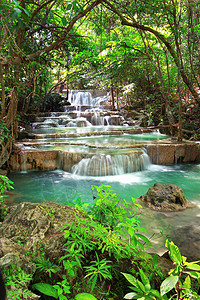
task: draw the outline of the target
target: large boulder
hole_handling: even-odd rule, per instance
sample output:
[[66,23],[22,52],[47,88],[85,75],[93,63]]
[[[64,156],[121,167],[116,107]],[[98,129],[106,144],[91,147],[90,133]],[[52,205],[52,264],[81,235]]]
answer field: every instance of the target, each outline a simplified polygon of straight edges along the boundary
[[146,205],[152,209],[162,211],[175,211],[184,209],[187,207],[188,203],[181,188],[175,185],[171,184],[165,184],[155,183],[154,186],[150,187],[146,194],[141,196],[140,198]]
[[[11,242],[18,245],[23,245],[23,251],[31,251],[35,253],[35,254],[39,253],[41,246],[45,247],[46,251],[55,253],[55,249],[61,249],[63,241],[63,235],[61,231],[64,227],[64,223],[72,222],[74,219],[75,208],[65,205],[64,207],[63,205],[51,202],[45,203],[29,203],[25,202],[16,206],[12,209],[11,213],[7,215],[4,221],[1,225],[0,230],[0,246],[3,238],[7,239]],[[18,248],[14,246],[9,249]],[[1,250],[0,252],[1,256],[2,256]]]
[[[64,223],[70,223],[75,220],[74,214],[76,210],[72,207],[49,202],[50,203],[22,203],[8,209],[8,214],[4,220],[0,225],[0,268],[4,269],[9,268],[16,270],[20,268],[25,272],[30,280],[21,284],[20,287],[21,294],[26,294],[29,282],[30,282],[36,270],[36,266],[34,262],[37,258],[43,255],[56,259],[60,258],[63,254],[63,250],[65,242],[64,235],[62,231],[65,227]],[[27,300],[40,298],[38,296],[28,291],[28,294],[23,299]],[[14,287],[11,287],[13,293],[17,292]],[[8,300],[12,299],[9,295],[8,293]]]

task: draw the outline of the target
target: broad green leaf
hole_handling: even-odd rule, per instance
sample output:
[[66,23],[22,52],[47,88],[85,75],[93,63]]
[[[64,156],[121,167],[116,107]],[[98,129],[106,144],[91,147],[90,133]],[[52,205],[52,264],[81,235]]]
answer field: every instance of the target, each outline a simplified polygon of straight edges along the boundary
[[144,273],[142,269],[139,269],[141,279],[144,285],[147,286],[145,285],[150,285],[149,279],[147,277]]
[[133,299],[133,297],[137,296],[137,293],[131,292],[129,293],[127,293],[124,297],[124,299],[130,300],[128,299]]
[[196,264],[192,263],[194,264],[189,264],[185,267],[191,270],[198,271],[200,271],[200,265]]
[[128,227],[128,232],[131,237],[134,235],[134,229],[130,227],[129,229]]
[[199,272],[191,271],[185,271],[184,273],[188,274],[189,275],[193,278],[198,279],[200,278],[200,273]]
[[148,232],[149,231],[144,228],[139,226],[138,225],[137,230],[140,231],[148,233]]
[[92,295],[88,293],[79,293],[81,294],[77,294],[74,299],[77,300],[97,300],[97,298]]
[[151,245],[151,243],[147,237],[141,234],[138,234],[137,232],[136,236],[137,236],[141,239],[146,243],[150,245]]
[[191,281],[189,276],[187,276],[183,284],[183,288],[187,289],[191,289]]
[[122,273],[129,282],[130,283],[134,286],[137,287],[138,286],[136,278],[130,274],[126,273]]
[[179,278],[179,276],[170,276],[166,278],[162,283],[160,287],[160,290],[161,296],[165,295],[167,293],[175,287],[177,282],[178,282]]
[[54,287],[49,284],[45,283],[37,283],[31,286],[35,289],[36,289],[43,294],[49,296],[53,297],[57,299],[58,299],[58,295],[57,291]]
[[145,286],[138,280],[137,279],[137,284],[141,291],[144,292],[145,292]]
[[138,242],[136,236],[134,235],[132,236],[131,237],[131,242],[134,247],[136,247]]
[[179,248],[172,242],[169,243],[169,248],[168,248],[170,252],[169,251],[169,255],[172,260],[172,261],[176,263],[176,265],[180,265],[182,262],[182,257],[180,253]]

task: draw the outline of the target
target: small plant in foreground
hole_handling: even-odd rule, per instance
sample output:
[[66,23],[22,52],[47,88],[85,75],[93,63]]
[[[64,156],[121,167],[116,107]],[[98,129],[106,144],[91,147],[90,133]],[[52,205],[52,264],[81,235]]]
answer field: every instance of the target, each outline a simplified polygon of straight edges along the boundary
[[[165,279],[162,283],[160,287],[160,292],[156,290],[151,288],[150,282],[148,278],[144,273],[142,269],[139,270],[140,274],[141,281],[140,281],[130,274],[122,273],[126,278],[132,285],[131,288],[134,292],[126,294],[124,299],[168,299],[166,294],[173,290],[176,292],[171,295],[170,299],[182,299],[184,300],[189,299],[193,300],[196,299],[200,299],[196,292],[192,289],[191,282],[191,277],[199,280],[200,276],[200,265],[196,263],[200,261],[192,262],[187,262],[185,256],[181,256],[180,252],[178,248],[174,243],[167,240],[166,245],[169,251],[169,255],[175,266],[175,268],[170,271],[170,276]],[[183,274],[188,276],[182,280]]]
[[[37,290],[43,294],[47,296],[53,297],[53,298],[61,300],[72,300],[73,298],[67,296],[67,294],[70,294],[70,288],[69,284],[66,279],[63,280],[54,285],[52,285],[45,283],[37,283],[32,286],[32,288]],[[74,300],[97,300],[94,296],[88,293],[80,293],[75,296]]]
[[165,295],[163,298],[157,290],[153,289],[148,278],[145,274],[142,269],[139,269],[139,270],[141,281],[140,281],[130,274],[122,273],[132,286],[130,287],[134,292],[129,293],[125,295],[125,299],[153,299],[151,300],[156,299],[154,300],[161,299],[165,299],[167,300],[167,298]]
[[[200,279],[200,265],[198,264],[200,261],[191,262],[187,262],[187,258],[181,255],[181,254],[178,247],[172,242],[168,240],[166,240],[166,247],[167,247],[169,251],[169,255],[175,266],[175,268],[170,271],[170,276],[165,279],[162,283],[160,289],[161,295],[165,295],[166,294],[173,289],[175,289],[175,294],[170,298],[183,299],[199,299],[199,297],[196,292],[192,290],[191,282],[191,278],[198,280]],[[181,275],[185,275],[188,277],[186,277],[183,282],[183,276]]]
[[115,231],[127,240],[129,240],[129,244],[131,244],[135,247],[145,248],[141,241],[147,244],[151,245],[151,243],[147,237],[142,234],[138,233],[138,231],[147,232],[147,230],[140,226],[139,215],[136,213],[138,209],[143,207],[141,205],[136,203],[134,198],[132,198],[132,202],[128,202],[124,199],[121,199],[111,190],[109,185],[103,185],[99,186],[91,186],[92,190],[96,189],[97,193],[97,196],[95,196],[96,203],[91,208],[89,213],[93,219],[108,228],[112,231]]
[[48,273],[48,274],[50,278],[52,273],[56,273],[60,271],[62,269],[57,265],[56,265],[49,260],[49,258],[45,259],[44,257],[40,257],[39,259],[38,257],[38,262],[36,264],[37,269],[42,272]]
[[96,260],[90,262],[91,266],[87,266],[83,267],[86,269],[87,274],[85,277],[85,278],[89,277],[89,282],[91,282],[92,283],[91,288],[91,292],[92,292],[97,282],[97,280],[101,282],[105,280],[106,279],[112,279],[111,270],[111,265],[109,265],[113,262],[106,259],[102,259],[100,262],[97,252],[96,255]]

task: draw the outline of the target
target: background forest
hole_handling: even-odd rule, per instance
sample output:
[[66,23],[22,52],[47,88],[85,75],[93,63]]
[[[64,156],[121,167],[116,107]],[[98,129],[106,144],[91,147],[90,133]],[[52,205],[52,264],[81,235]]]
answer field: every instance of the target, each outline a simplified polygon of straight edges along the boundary
[[[61,95],[63,89],[96,90],[106,90],[110,96],[109,100],[113,110],[119,110],[131,124],[139,114],[144,116],[141,126],[152,126],[160,129],[182,141],[184,137],[194,140],[200,140],[200,131],[199,127],[200,109],[200,0],[74,0],[70,1],[60,0],[0,0],[0,167],[4,166],[12,151],[13,143],[17,138],[19,128],[30,121],[30,114],[49,111],[59,111],[66,100]],[[116,194],[106,184],[99,187],[92,185],[94,205],[90,207],[88,203],[77,202],[75,208],[66,207],[70,212],[43,204],[33,208],[38,211],[39,219],[49,224],[47,243],[41,244],[38,251],[27,251],[26,245],[32,233],[30,223],[23,218],[21,224],[22,239],[18,238],[18,231],[11,234],[16,246],[25,251],[25,266],[31,262],[35,269],[30,276],[19,266],[5,270],[6,284],[9,288],[9,299],[58,299],[95,300],[96,298],[109,300],[122,299],[129,290],[127,284],[132,285],[133,292],[125,299],[199,299],[199,289],[200,267],[198,262],[188,262],[174,243],[166,238],[165,242],[174,268],[168,275],[160,270],[157,255],[153,256],[144,251],[145,245],[151,245],[151,241],[143,234],[148,231],[140,225],[139,217],[136,213],[140,207],[133,198],[131,205],[124,200],[123,204]],[[9,212],[5,204],[5,192],[11,189],[13,182],[5,176],[0,176],[0,234],[13,227],[7,226],[4,218]],[[58,248],[47,250],[47,244],[54,237],[52,231],[57,227]],[[69,219],[69,223],[63,224],[61,229],[54,223],[60,220],[64,211],[64,220]]]

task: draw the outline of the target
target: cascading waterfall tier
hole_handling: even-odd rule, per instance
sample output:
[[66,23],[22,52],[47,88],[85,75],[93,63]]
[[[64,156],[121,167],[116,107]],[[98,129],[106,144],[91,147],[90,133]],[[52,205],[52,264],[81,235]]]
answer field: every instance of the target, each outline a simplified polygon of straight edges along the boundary
[[108,100],[108,96],[107,93],[103,92],[99,93],[93,91],[81,90],[70,90],[68,96],[68,101],[74,106],[87,106],[92,107],[97,106],[95,107],[100,107],[101,103],[106,101]]
[[68,101],[73,105],[76,106],[92,106],[96,103],[93,100],[91,93],[87,91],[81,91],[71,90],[73,91],[69,91]]
[[[34,120],[27,129],[27,133],[22,137],[28,140],[22,140],[14,144],[14,149],[9,162],[11,170],[16,171],[43,170],[53,170],[60,169],[74,174],[86,176],[103,176],[118,175],[143,170],[148,166],[149,162],[148,154],[152,162],[158,164],[173,164],[181,161],[188,162],[199,160],[199,151],[198,146],[191,143],[176,145],[168,142],[160,144],[158,135],[153,133],[153,128],[143,128],[129,127],[125,120],[120,116],[118,111],[110,111],[99,105],[103,103],[107,105],[108,101],[106,91],[103,95],[94,91],[70,91],[68,105],[69,110],[60,112],[48,112],[37,115]],[[154,141],[156,137],[156,142],[149,144],[149,139]],[[146,148],[148,155],[141,149]],[[132,135],[141,135],[139,139]],[[76,109],[80,104],[81,110]],[[160,137],[163,139],[169,137]]]
[[149,158],[145,151],[139,149],[135,149],[133,153],[129,154],[125,154],[109,155],[110,154],[93,155],[92,157],[83,159],[77,164],[72,167],[72,173],[77,175],[84,176],[102,176],[119,175],[127,173],[130,173],[138,171],[143,170],[148,167],[149,163],[150,163]]

